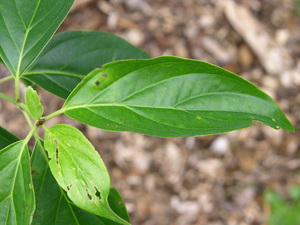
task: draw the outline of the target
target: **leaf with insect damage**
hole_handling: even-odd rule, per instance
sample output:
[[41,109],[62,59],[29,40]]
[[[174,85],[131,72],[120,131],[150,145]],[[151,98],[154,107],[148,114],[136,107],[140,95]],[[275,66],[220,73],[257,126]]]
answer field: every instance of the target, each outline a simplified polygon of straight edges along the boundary
[[259,121],[276,129],[283,128],[293,132],[294,128],[275,102],[266,94],[260,90],[254,85],[233,73],[214,65],[200,61],[167,56],[146,60],[128,60],[115,62],[104,65],[102,69],[93,71],[77,86],[67,99],[63,108],[66,115],[83,123],[106,130],[117,131],[131,131],[161,137],[172,137],[205,135],[221,133],[248,127],[253,125],[255,121]]
[[[67,195],[58,184],[52,174],[48,165],[48,157],[43,146],[43,142],[39,140],[37,145],[35,146],[31,157],[32,171],[32,176],[36,199],[36,209],[34,213],[32,225],[59,225],[63,224],[74,225],[119,225],[119,223],[114,222],[81,209],[73,204],[70,200]],[[122,218],[128,221],[126,215],[128,215],[124,204],[122,198],[118,198],[119,194],[114,188],[111,188],[108,199],[109,204],[114,212],[115,212]],[[119,203],[116,207],[116,202]]]
[[87,211],[106,218],[121,224],[130,224],[113,212],[109,206],[107,199],[110,191],[110,178],[105,166],[99,154],[98,153],[84,135],[77,129],[71,126],[59,124],[49,128],[46,131],[44,145],[50,159],[49,164],[51,171],[59,185],[66,191],[69,198],[79,207]]

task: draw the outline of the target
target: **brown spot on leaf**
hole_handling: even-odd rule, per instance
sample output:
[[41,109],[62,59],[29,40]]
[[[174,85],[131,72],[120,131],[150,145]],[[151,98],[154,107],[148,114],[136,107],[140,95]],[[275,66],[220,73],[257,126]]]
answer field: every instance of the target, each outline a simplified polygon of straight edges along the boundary
[[118,205],[123,205],[124,203],[125,202],[119,201],[118,200]]
[[32,176],[33,175],[39,176],[40,174],[41,173],[37,173],[36,170],[32,170],[31,174],[32,172]]
[[104,79],[108,78],[108,75],[104,74],[102,74],[102,76]]

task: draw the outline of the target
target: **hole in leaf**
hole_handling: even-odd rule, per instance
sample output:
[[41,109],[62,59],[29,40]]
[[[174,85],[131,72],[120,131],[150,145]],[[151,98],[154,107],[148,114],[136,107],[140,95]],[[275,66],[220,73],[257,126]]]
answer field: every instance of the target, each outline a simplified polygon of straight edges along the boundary
[[118,200],[118,205],[123,205],[124,203],[125,202],[119,201]]
[[98,199],[101,200],[101,194],[97,188],[97,187],[94,186],[94,187],[96,191],[95,193],[96,197],[100,198]]
[[92,200],[92,196],[89,194],[88,189],[86,189],[87,197],[91,200]]
[[96,86],[99,86],[100,85],[100,81],[97,80],[95,83]]
[[104,74],[102,74],[102,76],[104,79],[108,78],[108,75]]
[[71,184],[67,186],[67,189],[69,192],[72,186],[72,184]]
[[55,153],[55,158],[57,165],[58,163],[59,152],[58,148],[56,148]]

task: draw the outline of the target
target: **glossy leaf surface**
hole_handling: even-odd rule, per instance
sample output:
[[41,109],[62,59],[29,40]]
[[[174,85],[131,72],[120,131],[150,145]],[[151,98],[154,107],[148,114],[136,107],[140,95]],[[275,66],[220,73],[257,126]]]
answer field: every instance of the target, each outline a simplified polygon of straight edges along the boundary
[[0,150],[9,145],[19,140],[19,138],[15,136],[15,135],[11,133],[1,126],[0,127]]
[[24,141],[18,141],[8,146],[0,151],[0,178],[1,182],[0,189],[0,220],[1,224],[10,225],[17,225],[30,224],[35,206],[34,199],[34,194],[32,182],[31,177],[30,164],[29,151],[27,147],[24,143]]
[[1,32],[0,45],[0,54],[7,67],[15,76],[19,76],[32,62],[42,50],[66,16],[70,9],[74,1],[75,0],[0,0],[0,28]]
[[59,185],[66,191],[69,198],[79,207],[87,211],[95,214],[104,217],[122,224],[128,224],[127,222],[115,214],[110,208],[107,201],[110,188],[110,181],[108,173],[102,160],[97,152],[91,144],[78,129],[68,125],[56,125],[46,130],[45,139],[45,148],[48,152],[50,160],[49,164],[51,171]]
[[130,223],[130,219],[128,213],[123,199],[120,194],[117,190],[116,188],[111,188],[109,193],[108,200],[110,206],[113,211],[118,215],[125,220]]
[[37,91],[35,90],[30,86],[29,85],[26,89],[25,96],[26,104],[30,113],[34,119],[38,120],[42,115],[44,111],[43,106],[41,105],[39,97]]
[[151,135],[163,137],[194,136],[222,133],[247,127],[253,125],[253,121],[259,121],[276,129],[282,128],[293,131],[293,127],[273,100],[251,83],[232,73],[214,65],[199,61],[165,56],[147,60],[140,60],[120,61],[104,65],[102,69],[96,70],[91,73],[79,84],[66,101],[64,106],[65,114],[72,118],[92,126],[111,131],[131,131]]
[[36,145],[33,152],[31,159],[32,165],[32,175],[35,192],[36,200],[36,209],[34,214],[33,221],[32,225],[59,225],[63,224],[74,225],[115,225],[120,224],[98,216],[83,210],[74,205],[69,199],[66,192],[59,186],[52,174],[48,165],[48,158],[42,145]]
[[29,70],[29,71],[24,74],[23,78],[31,81],[50,92],[60,97],[65,99],[80,81],[85,76],[91,71],[98,67],[100,67],[104,64],[110,62],[123,59],[144,59],[149,57],[145,52],[122,39],[112,34],[96,31],[68,31],[55,35],[53,38]]

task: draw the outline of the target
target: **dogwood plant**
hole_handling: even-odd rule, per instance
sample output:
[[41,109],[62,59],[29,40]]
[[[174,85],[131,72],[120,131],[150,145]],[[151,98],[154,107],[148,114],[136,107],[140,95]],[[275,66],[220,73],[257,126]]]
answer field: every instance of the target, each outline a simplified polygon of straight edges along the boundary
[[[0,85],[10,80],[14,80],[15,86],[14,97],[0,92],[0,98],[13,104],[21,110],[30,128],[27,137],[21,140],[1,126],[0,128],[0,224],[12,225],[41,224],[45,225],[84,224],[130,224],[130,220],[123,200],[118,191],[110,186],[110,177],[100,156],[88,139],[76,128],[66,124],[59,124],[49,127],[46,122],[59,114],[64,114],[71,118],[91,126],[110,131],[128,131],[161,137],[178,137],[217,134],[248,127],[259,121],[276,129],[295,130],[291,124],[277,105],[270,97],[248,81],[226,70],[206,62],[169,56],[150,58],[148,54],[112,34],[95,31],[68,31],[54,35],[71,8],[74,0],[0,0],[0,54],[2,61],[12,75],[0,79]],[[44,116],[44,110],[37,91],[39,87],[65,100],[63,108]],[[24,97],[20,93],[20,85],[22,81],[27,87]],[[36,140],[34,148],[30,149],[27,144],[32,139]],[[39,136],[37,129],[45,129],[44,137]]]

